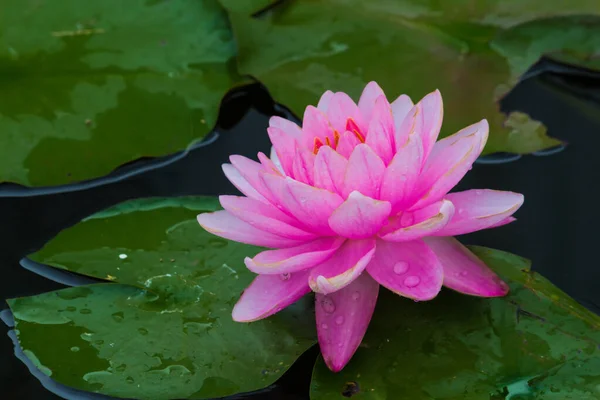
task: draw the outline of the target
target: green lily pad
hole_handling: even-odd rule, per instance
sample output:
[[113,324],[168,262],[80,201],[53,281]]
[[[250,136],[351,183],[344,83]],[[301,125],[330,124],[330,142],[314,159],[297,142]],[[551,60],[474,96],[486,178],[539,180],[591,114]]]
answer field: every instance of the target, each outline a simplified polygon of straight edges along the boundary
[[38,261],[87,275],[119,282],[72,288],[31,297],[10,300],[9,304],[15,316],[20,344],[29,358],[56,381],[76,388],[124,398],[160,399],[177,398],[212,398],[264,388],[278,379],[303,352],[316,342],[311,299],[307,297],[269,319],[248,324],[235,323],[231,317],[231,311],[240,294],[255,276],[243,266],[243,256],[252,256],[262,249],[220,239],[204,231],[195,220],[198,210],[213,210],[217,208],[217,199],[197,198],[182,198],[145,200],[133,201],[96,215],[61,233],[32,258]]
[[[549,1],[464,1],[440,2],[372,0],[339,0],[323,2],[289,2],[258,19],[230,8],[230,16],[238,47],[238,64],[240,72],[253,75],[265,83],[275,99],[290,107],[296,114],[302,115],[307,104],[315,104],[324,90],[345,91],[356,100],[367,81],[376,80],[390,97],[406,93],[416,100],[437,88],[441,90],[445,106],[442,136],[448,135],[483,118],[489,119],[491,130],[485,153],[503,151],[526,153],[560,144],[538,129],[530,129],[530,124],[523,124],[517,129],[505,126],[506,116],[499,111],[497,100],[516,83],[517,73],[522,73],[522,65],[528,67],[547,51],[547,47],[535,45],[536,37],[523,34],[518,35],[518,42],[527,48],[526,63],[521,62],[524,56],[516,51],[500,51],[501,43],[492,44],[498,36],[509,35],[513,26],[540,18],[600,13],[597,2],[592,0],[577,0],[561,6]],[[574,46],[588,54],[591,49],[563,37],[565,24],[574,29],[581,21],[577,18],[563,17],[563,25],[545,25],[547,42],[552,42],[555,38],[567,48]],[[595,23],[588,28],[598,30],[599,24]]]
[[227,16],[216,0],[192,0],[166,1],[130,0],[126,5],[120,0],[87,1],[71,0],[3,0],[0,18],[0,147],[8,150],[0,162],[0,180],[35,186],[59,185],[104,175],[120,165],[140,157],[165,155],[182,149],[211,130],[216,120],[220,100],[238,77],[231,64],[235,48]]
[[600,38],[597,33],[600,28],[600,15],[591,16],[559,17],[530,21],[513,27],[499,34],[491,43],[492,47],[509,61],[512,75],[516,78],[524,73],[534,63],[538,60],[540,54],[544,54],[551,58],[567,63],[600,70]]
[[530,271],[527,260],[507,253],[474,246],[473,251],[510,284],[512,292],[505,298],[481,299],[463,295],[446,290],[432,302],[415,303],[385,291],[380,296],[375,313],[364,340],[351,362],[338,374],[331,373],[320,358],[315,366],[311,390],[311,400],[351,398],[374,400],[424,399],[499,400],[503,399],[596,400],[600,395],[600,318],[584,308],[539,275]]

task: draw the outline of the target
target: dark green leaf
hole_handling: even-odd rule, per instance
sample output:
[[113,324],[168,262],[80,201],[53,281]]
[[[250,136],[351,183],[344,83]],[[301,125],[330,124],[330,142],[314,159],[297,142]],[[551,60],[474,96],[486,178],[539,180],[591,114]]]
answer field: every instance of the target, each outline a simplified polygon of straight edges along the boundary
[[120,397],[152,399],[181,398],[211,398],[263,388],[278,379],[303,351],[315,343],[314,320],[309,297],[268,319],[248,324],[235,323],[231,317],[231,311],[240,294],[254,276],[243,265],[243,257],[255,255],[259,248],[222,240],[204,231],[194,219],[199,210],[214,210],[218,204],[214,198],[139,200],[124,204],[95,216],[61,233],[33,258],[39,261],[87,275],[116,281],[121,284],[103,284],[75,288],[9,301],[17,323],[20,342],[28,357],[59,382],[74,387]]
[[237,78],[229,62],[235,51],[227,16],[216,0],[181,0],[177,1],[131,0],[125,3],[120,0],[85,1],[73,0],[1,0],[0,22],[0,146],[8,150],[0,163],[0,179],[34,186],[57,185],[104,175],[121,164],[143,156],[159,156],[181,150],[194,140],[203,137],[214,125],[221,97]]
[[584,308],[543,278],[529,270],[529,263],[519,257],[503,252],[482,248],[473,248],[477,255],[502,276],[511,285],[511,292],[506,298],[480,299],[446,291],[433,301],[416,303],[385,291],[381,294],[374,316],[361,347],[346,368],[338,374],[330,373],[321,358],[317,363],[313,375],[311,399],[342,399],[349,394],[358,399],[381,400],[409,399],[414,400],[444,399],[461,400],[500,399],[590,400],[600,397],[600,318]]
[[[441,90],[445,106],[442,136],[448,135],[483,118],[487,118],[492,129],[485,152],[505,151],[525,153],[559,144],[538,130],[531,130],[529,124],[505,126],[506,115],[499,112],[497,100],[515,84],[520,74],[550,48],[536,45],[535,39],[520,34],[518,43],[528,48],[526,53],[500,50],[502,43],[490,44],[498,35],[510,34],[512,26],[539,18],[587,13],[598,15],[600,11],[595,0],[579,0],[563,5],[545,1],[526,2],[518,1],[465,1],[440,2],[372,0],[335,0],[326,2],[292,1],[275,9],[266,18],[254,19],[243,13],[229,12],[239,49],[238,61],[240,72],[254,75],[265,83],[275,98],[293,109],[298,115],[302,115],[307,104],[316,104],[320,94],[328,89],[345,91],[356,99],[367,81],[376,80],[391,98],[405,92],[416,100],[437,88]],[[566,48],[574,46],[580,35],[564,39],[565,25],[572,29],[580,24],[580,20],[565,18],[561,24],[544,26],[547,42],[562,43]],[[597,54],[598,48],[591,34],[586,41],[589,45],[575,45],[585,54]],[[594,21],[586,30],[597,30],[600,25]]]

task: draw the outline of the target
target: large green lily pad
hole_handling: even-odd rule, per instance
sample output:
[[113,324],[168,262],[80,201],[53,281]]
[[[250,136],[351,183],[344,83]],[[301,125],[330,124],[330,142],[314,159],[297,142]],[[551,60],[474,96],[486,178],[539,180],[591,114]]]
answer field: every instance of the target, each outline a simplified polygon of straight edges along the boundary
[[75,388],[126,398],[158,399],[181,398],[212,398],[264,388],[281,376],[297,358],[316,341],[310,298],[306,298],[272,318],[249,324],[235,323],[231,317],[231,311],[240,294],[254,277],[243,265],[243,256],[255,254],[261,249],[219,239],[204,231],[195,220],[198,210],[214,210],[218,204],[215,199],[199,198],[136,200],[106,211],[64,231],[33,257],[37,260],[83,274],[118,282],[79,287],[8,301],[16,319],[19,341],[27,356],[43,371],[59,382]]
[[314,369],[311,393],[312,400],[352,398],[374,400],[393,400],[400,399],[423,400],[435,399],[470,400],[538,399],[551,400],[591,400],[600,398],[600,318],[584,308],[537,274],[530,271],[528,261],[507,253],[477,247],[472,249],[510,284],[511,292],[507,297],[496,299],[478,299],[446,290],[432,302],[415,303],[387,292],[381,294],[373,319],[361,346],[348,366],[338,374],[331,373],[320,358]]
[[[542,129],[531,129],[531,124],[521,118],[513,119],[505,126],[507,116],[499,112],[497,100],[515,84],[520,74],[545,53],[564,53],[575,48],[585,55],[597,55],[600,50],[597,35],[592,35],[600,26],[597,19],[590,17],[586,27],[575,14],[600,15],[600,4],[594,0],[576,0],[562,5],[546,1],[477,1],[361,0],[287,2],[261,18],[253,18],[235,8],[229,8],[234,32],[239,49],[238,60],[240,72],[253,75],[264,82],[276,99],[302,115],[307,104],[315,104],[320,94],[328,89],[345,91],[356,99],[367,81],[376,80],[391,97],[405,92],[416,100],[437,88],[441,90],[445,106],[443,137],[483,118],[488,118],[491,127],[490,138],[484,153],[500,151],[527,153],[556,145],[558,141],[548,137]],[[564,34],[573,31],[588,32],[585,44],[581,43],[582,34]],[[519,24],[534,24],[535,35],[529,34],[531,29]],[[560,21],[540,22],[540,18],[554,18]],[[236,2],[222,0],[226,7]]]
[[215,123],[220,100],[237,76],[230,62],[236,51],[226,14],[216,0],[180,0],[176,1],[130,0],[125,3],[119,0],[86,1],[74,0],[0,0],[0,147],[5,150],[0,165],[0,180],[35,186],[59,185],[105,175],[119,165],[140,157],[165,155],[179,150],[208,133]]

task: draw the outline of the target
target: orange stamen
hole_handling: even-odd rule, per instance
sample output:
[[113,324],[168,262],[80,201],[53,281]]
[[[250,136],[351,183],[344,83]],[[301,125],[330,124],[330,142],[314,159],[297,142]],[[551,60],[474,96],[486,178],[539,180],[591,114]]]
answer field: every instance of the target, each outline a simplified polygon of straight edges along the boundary
[[331,145],[330,138],[328,137],[325,138],[326,144],[327,146],[331,147]]
[[313,153],[316,155],[318,152],[319,148],[323,146],[323,142],[317,137],[315,137],[314,140]]
[[347,118],[346,130],[354,133],[361,143],[365,143],[365,139],[363,135],[361,134],[360,129],[356,123],[352,118]]
[[340,139],[340,135],[338,131],[336,130],[334,130],[334,145],[336,149],[337,147]]

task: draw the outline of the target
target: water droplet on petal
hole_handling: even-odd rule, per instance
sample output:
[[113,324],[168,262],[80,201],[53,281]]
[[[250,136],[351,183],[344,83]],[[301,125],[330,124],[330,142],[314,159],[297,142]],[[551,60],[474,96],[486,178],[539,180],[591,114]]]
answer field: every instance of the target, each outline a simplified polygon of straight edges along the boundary
[[403,261],[399,261],[394,265],[393,270],[397,275],[401,275],[407,272],[409,268],[409,264],[407,262]]
[[335,311],[336,307],[332,299],[328,297],[323,297],[321,301],[321,306],[326,313],[332,313]]
[[458,210],[458,214],[463,214],[464,212],[464,208],[463,210],[462,208]]
[[464,270],[460,272],[460,275],[464,277],[465,276],[468,274],[467,271]]
[[340,315],[341,316],[336,317],[335,322],[338,326],[339,325],[343,324],[344,321],[344,317]]
[[478,195],[480,195],[484,192],[481,190],[475,190],[475,194]]
[[328,329],[328,325],[324,323],[321,325],[322,330],[323,329],[326,330]]
[[410,288],[417,286],[420,283],[421,279],[417,276],[408,276],[404,281],[404,285]]
[[352,295],[352,299],[356,301],[360,298],[360,293],[358,292],[354,292]]
[[290,279],[291,275],[290,273],[285,273],[281,274],[281,279],[282,281],[286,281]]

